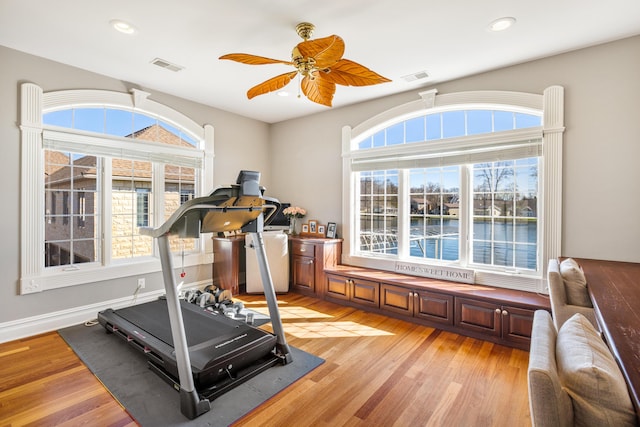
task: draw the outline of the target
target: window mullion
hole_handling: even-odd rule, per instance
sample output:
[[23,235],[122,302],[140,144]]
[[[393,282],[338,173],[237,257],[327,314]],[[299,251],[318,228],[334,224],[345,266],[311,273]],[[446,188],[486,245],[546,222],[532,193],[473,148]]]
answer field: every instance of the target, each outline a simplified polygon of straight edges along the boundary
[[471,249],[472,217],[473,213],[473,198],[471,181],[472,175],[470,169],[471,165],[463,165],[460,169],[460,217],[459,259],[461,266],[467,266],[472,258]]
[[[157,227],[165,222],[164,214],[165,206],[165,164],[156,162],[152,164],[152,187],[151,192],[153,199],[153,227]],[[154,243],[153,248],[153,255],[158,257],[157,247]]]
[[101,199],[102,209],[97,211],[102,213],[101,229],[100,232],[102,237],[101,242],[102,261],[103,265],[110,265],[112,261],[112,253],[111,249],[112,245],[112,235],[110,225],[112,222],[112,157],[105,157],[98,159],[103,165],[101,177],[101,181],[97,185],[101,187],[102,201]]
[[398,199],[398,259],[405,259],[409,257],[410,253],[410,210],[409,169],[400,169],[399,174]]

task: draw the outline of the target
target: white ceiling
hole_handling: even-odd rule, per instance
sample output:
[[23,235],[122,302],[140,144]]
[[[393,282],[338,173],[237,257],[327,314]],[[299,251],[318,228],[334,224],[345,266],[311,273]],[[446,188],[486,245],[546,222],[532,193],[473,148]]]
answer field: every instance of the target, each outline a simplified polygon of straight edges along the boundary
[[[249,53],[289,61],[292,48],[301,40],[294,30],[297,23],[307,21],[316,25],[314,38],[337,34],[346,41],[345,57],[365,66],[394,81],[376,86],[360,87],[338,86],[334,99],[334,108],[409,90],[501,67],[630,36],[640,34],[640,1],[636,0],[359,0],[152,0],[0,0],[0,45],[102,74],[151,90],[160,91],[270,123],[324,111],[328,108],[297,97],[296,79],[286,87],[292,96],[281,97],[271,93],[248,100],[245,93],[249,88],[271,77],[291,70],[286,64],[253,66],[217,59],[223,54],[235,52]],[[486,30],[492,21],[505,15],[517,18],[516,25],[500,34]],[[126,20],[137,28],[137,33],[129,36],[116,32],[108,23],[114,19]],[[150,64],[156,57],[184,67],[180,72],[173,72]],[[426,70],[430,78],[409,83],[402,77]]]

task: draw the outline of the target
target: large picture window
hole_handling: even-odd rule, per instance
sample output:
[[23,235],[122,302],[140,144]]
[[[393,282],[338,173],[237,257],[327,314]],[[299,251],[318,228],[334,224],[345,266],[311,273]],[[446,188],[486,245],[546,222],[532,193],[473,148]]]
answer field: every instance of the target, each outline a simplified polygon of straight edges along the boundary
[[[345,236],[343,263],[392,270],[398,262],[443,266],[475,271],[475,282],[540,291],[547,257],[558,256],[558,226],[557,189],[561,182],[561,165],[557,161],[561,139],[560,116],[545,116],[545,105],[561,101],[561,96],[547,100],[541,95],[494,92],[454,94],[439,98],[432,92],[423,94],[424,101],[395,108],[343,133],[345,177],[345,205],[349,207],[344,218]],[[426,109],[424,100],[431,103]]]
[[[155,271],[159,271],[160,265],[153,240],[139,232],[140,227],[158,227],[184,202],[212,188],[211,171],[212,134],[177,112],[147,99],[149,94],[135,90],[130,94],[101,91],[69,91],[45,94],[36,85],[24,84],[23,99],[31,121],[22,122],[24,194],[42,192],[43,198],[24,198],[23,255],[22,292],[30,292]],[[189,265],[207,262],[203,239],[185,239],[171,238],[172,251]]]

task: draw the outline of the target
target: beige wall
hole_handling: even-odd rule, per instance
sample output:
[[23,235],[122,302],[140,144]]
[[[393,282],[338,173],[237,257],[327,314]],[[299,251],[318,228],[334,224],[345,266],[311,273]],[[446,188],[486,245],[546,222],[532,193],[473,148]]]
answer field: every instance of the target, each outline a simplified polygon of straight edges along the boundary
[[[341,128],[345,125],[355,126],[369,117],[397,105],[418,99],[418,92],[434,86],[441,94],[469,90],[507,90],[541,93],[544,88],[557,84],[565,87],[566,130],[564,152],[563,240],[562,255],[640,262],[640,223],[636,220],[640,207],[637,185],[640,181],[640,143],[640,108],[637,100],[640,94],[640,36],[444,83],[440,83],[388,97],[311,116],[270,125],[144,88],[152,94],[151,98],[178,110],[201,124],[212,124],[215,129],[215,183],[224,184],[234,181],[239,169],[260,169],[269,194],[307,209],[309,213],[306,219],[341,222]],[[47,90],[90,88],[127,91],[131,84],[0,47],[0,142],[2,146],[0,190],[5,206],[0,223],[1,242],[0,323],[97,303],[131,295],[136,288],[135,279],[129,278],[22,296],[18,295],[19,264],[20,184],[20,134],[17,126],[19,84],[32,81]],[[205,279],[212,273],[208,265],[188,270],[189,278]],[[148,280],[147,290],[161,289],[159,274]]]

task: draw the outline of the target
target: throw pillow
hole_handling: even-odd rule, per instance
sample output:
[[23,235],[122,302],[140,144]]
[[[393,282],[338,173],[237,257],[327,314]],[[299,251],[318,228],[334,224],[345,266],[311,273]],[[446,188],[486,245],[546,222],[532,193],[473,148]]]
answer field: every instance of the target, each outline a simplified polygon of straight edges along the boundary
[[587,282],[583,270],[575,260],[571,258],[567,258],[560,263],[560,273],[564,281],[567,300],[567,304],[589,307],[593,307],[587,291]]
[[556,356],[560,381],[563,387],[572,398],[574,413],[574,423],[578,426],[635,426],[636,416],[623,376],[613,356],[595,328],[583,315],[578,313],[565,322],[558,332],[556,344]]

